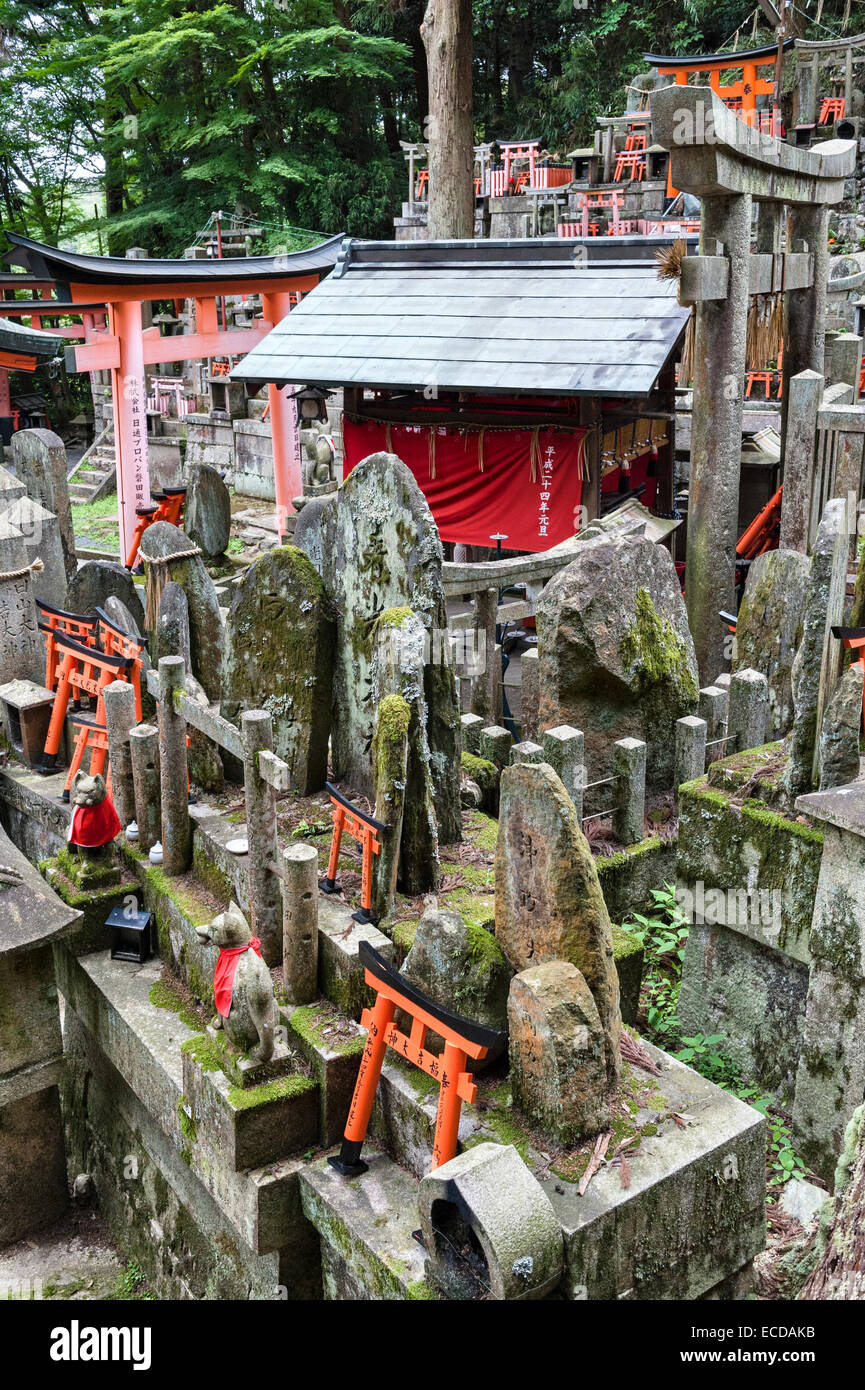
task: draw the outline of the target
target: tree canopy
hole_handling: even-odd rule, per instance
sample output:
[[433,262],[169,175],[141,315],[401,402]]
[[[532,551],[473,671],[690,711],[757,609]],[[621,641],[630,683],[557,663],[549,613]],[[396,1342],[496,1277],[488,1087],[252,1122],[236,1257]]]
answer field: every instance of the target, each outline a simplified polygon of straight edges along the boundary
[[[420,31],[426,0],[28,0],[0,0],[0,219],[5,226],[53,243],[96,228],[102,250],[121,255],[128,245],[145,245],[152,254],[180,255],[206,225],[212,210],[239,211],[266,226],[268,247],[305,245],[316,232],[390,237],[407,178],[399,140],[421,140],[428,108],[426,62]],[[474,130],[476,140],[538,137],[560,152],[590,137],[597,115],[622,110],[628,81],[643,69],[642,50],[713,51],[742,26],[741,47],[753,38],[747,4],[729,0],[474,0]],[[845,0],[824,0],[821,23],[838,33]],[[101,190],[98,223],[87,187]],[[771,42],[771,30],[756,29],[756,41]]]

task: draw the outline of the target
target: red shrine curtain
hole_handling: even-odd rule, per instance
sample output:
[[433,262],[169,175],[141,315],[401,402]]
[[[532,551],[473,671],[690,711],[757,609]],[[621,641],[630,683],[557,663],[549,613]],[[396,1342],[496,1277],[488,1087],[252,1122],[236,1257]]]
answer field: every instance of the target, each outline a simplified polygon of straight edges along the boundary
[[[657,489],[657,479],[653,472],[650,477],[649,470],[654,458],[651,451],[634,459],[631,463],[627,476],[629,490],[633,490],[645,482],[646,486],[645,491],[639,499],[642,504],[651,509],[655,504]],[[621,468],[614,468],[605,473],[602,482],[602,492],[605,494],[618,492],[621,475]]]
[[[409,467],[426,498],[444,541],[491,547],[493,533],[506,533],[505,549],[539,553],[573,535],[581,499],[584,429],[528,428],[462,428],[423,424],[409,426],[368,421],[357,422],[343,417],[344,477],[364,458],[377,451],[393,452]],[[478,467],[482,450],[483,468]]]

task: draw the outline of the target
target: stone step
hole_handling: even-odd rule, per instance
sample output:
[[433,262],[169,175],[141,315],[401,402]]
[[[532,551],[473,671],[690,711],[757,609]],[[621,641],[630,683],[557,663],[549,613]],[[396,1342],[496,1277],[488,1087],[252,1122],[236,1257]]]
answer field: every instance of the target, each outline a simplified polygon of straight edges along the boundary
[[75,482],[69,485],[69,494],[72,501],[85,503],[92,501],[96,490],[96,485]]
[[435,1297],[424,1277],[425,1252],[411,1233],[419,1227],[416,1179],[382,1153],[367,1152],[368,1171],[358,1178],[346,1179],[324,1160],[307,1166],[301,1174],[301,1199],[304,1213],[321,1238],[323,1292],[327,1301],[394,1301],[427,1300]]

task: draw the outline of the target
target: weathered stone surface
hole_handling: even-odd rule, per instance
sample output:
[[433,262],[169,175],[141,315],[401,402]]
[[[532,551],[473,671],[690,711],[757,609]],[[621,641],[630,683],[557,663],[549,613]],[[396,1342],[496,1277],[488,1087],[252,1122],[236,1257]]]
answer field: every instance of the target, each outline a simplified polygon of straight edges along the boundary
[[[125,603],[117,595],[109,594],[102,609],[118,628],[132,636],[139,637],[143,635],[143,631],[138,625],[132,613]],[[145,655],[146,663],[149,664],[149,658]]]
[[296,518],[293,541],[309,558],[320,575],[324,576],[325,567],[322,534],[322,518],[336,507],[336,496],[329,496],[309,499]]
[[137,589],[128,570],[116,562],[100,561],[85,561],[70,580],[67,595],[67,606],[70,611],[83,614],[92,614],[98,606],[105,609],[106,602],[112,595],[119,599],[131,615],[139,632],[144,632],[144,609]]
[[409,752],[409,734],[412,712],[408,703],[401,695],[392,694],[385,697],[378,705],[373,744],[375,783],[375,818],[388,828],[380,837],[381,847],[373,862],[372,908],[376,921],[387,916],[393,907],[398,875],[405,807]]
[[673,773],[674,726],[677,719],[697,711],[697,664],[678,579],[668,551],[632,534],[616,534],[593,526],[586,531],[573,562],[554,576],[544,589],[537,607],[540,661],[540,729],[567,723],[584,732],[586,761],[592,777],[607,775],[610,742],[630,735],[648,744],[647,787],[650,792],[670,789]]
[[28,497],[23,497],[14,502],[5,512],[6,520],[20,531],[25,540],[31,559],[38,556],[43,565],[43,570],[32,572],[32,587],[34,596],[56,607],[64,608],[66,601],[67,581],[61,533],[57,517],[38,502]]
[[186,499],[184,515],[184,530],[207,557],[214,558],[225,553],[230,537],[231,513],[231,501],[228,489],[219,472],[208,464],[202,462],[192,471]]
[[[834,1199],[832,1205],[822,1216],[815,1243],[818,1262],[798,1295],[801,1300],[827,1300],[862,1301],[865,1297],[865,1261],[863,1257],[863,1234],[862,1211],[865,1198],[865,1106],[860,1106],[853,1114],[846,1129],[842,1149],[834,1176]],[[818,1189],[812,1189],[816,1195],[812,1199],[816,1205]]]
[[0,514],[4,511],[9,504],[26,495],[26,488],[22,482],[11,474],[6,468],[0,465]]
[[751,565],[737,623],[733,672],[743,668],[757,669],[767,677],[769,689],[770,720],[766,738],[775,739],[787,734],[793,721],[792,674],[793,662],[803,634],[806,594],[810,569],[810,557],[795,550],[777,549],[757,557]]
[[289,764],[294,785],[303,795],[320,789],[326,780],[334,652],[334,624],[321,579],[306,556],[294,546],[280,546],[257,560],[246,572],[233,598],[224,633],[221,686],[223,693],[221,713],[235,723],[243,710],[266,709],[273,719],[275,753]]
[[828,502],[817,531],[807,590],[803,635],[792,669],[792,688],[795,717],[789,744],[789,759],[784,783],[791,797],[811,789],[817,780],[818,737],[826,701],[841,667],[843,648],[831,635],[831,626],[843,623],[849,540],[845,499],[835,498]]
[[518,971],[556,959],[568,960],[582,972],[596,1005],[605,1034],[608,1083],[612,1086],[619,1079],[619,1051],[620,1014],[618,981],[614,959],[612,928],[589,845],[583,834],[572,803],[560,779],[547,764],[520,764],[502,771],[499,824],[495,863],[496,903],[496,937],[511,965]]
[[823,822],[825,838],[810,937],[812,957],[803,1041],[796,1082],[793,1128],[801,1154],[816,1173],[830,1182],[841,1150],[845,1127],[865,1093],[865,783],[860,782],[803,797],[795,808]]
[[372,698],[370,682],[374,629],[385,610],[409,607],[422,621],[430,646],[424,666],[424,694],[427,706],[427,733],[437,821],[441,842],[459,840],[462,831],[459,798],[459,712],[449,647],[442,581],[442,546],[432,514],[412,474],[395,455],[381,453],[370,456],[354,468],[333,503],[328,502],[320,511],[323,576],[327,592],[339,610],[334,687],[333,759],[335,771],[360,792],[374,794],[370,752],[376,701]]
[[74,575],[76,567],[74,534],[67,478],[67,463],[65,447],[61,438],[52,431],[41,429],[18,430],[13,436],[11,448],[12,462],[11,470],[24,485],[30,498],[38,502],[58,519],[63,549],[65,572],[69,580]]
[[[439,868],[438,845],[439,841],[431,751],[428,739],[429,712],[425,695],[424,666],[425,629],[419,616],[405,608],[383,611],[379,618],[373,638],[370,682],[377,711],[395,695],[405,701],[409,710],[403,814],[399,854],[399,881],[403,891],[414,896],[432,889],[437,885]],[[383,768],[374,768],[376,798],[381,777],[386,775]],[[376,746],[376,754],[385,752],[383,746]]]
[[156,664],[161,656],[182,656],[186,664],[187,671],[191,673],[190,632],[188,599],[182,587],[174,581],[169,581],[162,591],[156,625],[153,658]]
[[513,972],[493,934],[483,927],[465,923],[458,912],[428,908],[422,916],[411,948],[402,967],[402,973],[435,1002],[475,1021],[500,1030],[507,1029],[508,990]]
[[611,1117],[606,1067],[604,1031],[592,995],[580,971],[567,960],[552,960],[519,973],[511,983],[508,1005],[510,1071],[514,1100],[529,1120],[564,1149],[608,1126]]
[[6,1246],[55,1222],[66,1209],[69,1203],[63,1137],[63,1123],[57,1086],[53,1084],[1,1107],[0,1116],[0,1244]]
[[282,850],[283,951],[282,958],[282,978],[286,997],[290,1004],[303,1005],[311,1003],[318,996],[318,885],[317,881],[318,855],[314,844],[296,843]]
[[15,679],[30,679],[40,681],[44,678],[44,643],[38,628],[38,619],[33,590],[33,573],[29,569],[33,556],[19,530],[8,522],[4,516],[0,516],[0,574],[9,574],[9,578],[0,580],[0,685]]
[[[431,1282],[452,1299],[479,1299],[488,1281],[490,1299],[511,1301],[542,1298],[559,1284],[563,1263],[563,1244],[561,1228],[548,1197],[512,1145],[482,1143],[442,1165],[422,1179],[417,1201],[427,1258],[425,1269]],[[481,1249],[486,1267],[481,1280],[471,1278],[470,1263],[455,1252],[468,1246],[470,1232]]]
[[859,776],[860,764],[859,742],[863,703],[863,673],[858,664],[848,668],[839,681],[826,708],[819,737],[820,791],[826,790],[853,781]]
[[222,623],[216,591],[200,554],[172,560],[171,556],[183,554],[193,548],[193,543],[183,531],[167,522],[156,522],[145,532],[139,552],[147,567],[148,625],[155,629],[161,590],[171,580],[177,582],[186,594],[189,608],[190,640],[192,671],[204,689],[210,701],[218,700],[220,695]]

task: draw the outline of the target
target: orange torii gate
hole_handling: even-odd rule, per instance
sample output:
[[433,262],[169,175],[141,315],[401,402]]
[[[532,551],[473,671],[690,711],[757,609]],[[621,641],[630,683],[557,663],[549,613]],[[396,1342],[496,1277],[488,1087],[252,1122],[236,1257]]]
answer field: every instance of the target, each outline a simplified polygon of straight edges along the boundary
[[[142,328],[141,303],[163,299],[193,299],[195,306],[195,333],[170,338],[171,360],[245,354],[289,313],[292,295],[311,290],[335,266],[342,238],[336,236],[309,250],[270,256],[207,260],[179,259],[132,259],[74,254],[10,233],[6,234],[12,247],[3,260],[28,270],[27,284],[54,285],[56,299],[32,302],[31,314],[73,314],[108,309],[108,332],[91,331],[87,343],[67,350],[67,367],[77,371],[109,370],[111,375],[122,556],[128,556],[136,527],[136,510],[151,504],[147,451],[145,367],[165,359],[166,343],[157,328]],[[293,512],[292,497],[302,491],[301,466],[294,403],[283,388],[268,386],[273,443],[275,493],[280,533],[284,531],[286,517]],[[217,301],[228,295],[261,293],[263,320],[252,329],[219,328]],[[4,288],[14,287],[15,277],[6,276]]]
[[[728,104],[741,101],[741,118],[750,125],[756,125],[756,99],[758,95],[773,95],[775,88],[774,70],[780,54],[792,47],[794,39],[784,40],[782,47],[777,44],[736,52],[691,57],[679,56],[664,56],[652,53],[643,53],[643,59],[662,76],[672,76],[677,85],[688,85],[692,73],[700,74],[718,96]],[[721,84],[720,73],[742,68],[742,79],[726,85]],[[773,67],[772,80],[759,76],[760,70]]]
[[[477,1088],[466,1067],[468,1058],[481,1059],[504,1045],[506,1034],[439,1007],[388,963],[365,941],[359,942],[358,953],[365,968],[365,981],[377,994],[375,1006],[362,1012],[361,1024],[368,1032],[339,1155],[330,1156],[328,1162],[346,1177],[363,1173],[367,1167],[360,1157],[387,1048],[391,1047],[403,1058],[433,1078],[439,1084],[439,1099],[433,1148],[433,1170],[456,1156],[461,1102],[474,1103]],[[403,1035],[392,1021],[398,1008],[411,1015],[411,1036]],[[444,1038],[444,1050],[440,1056],[425,1048],[427,1029]]]

